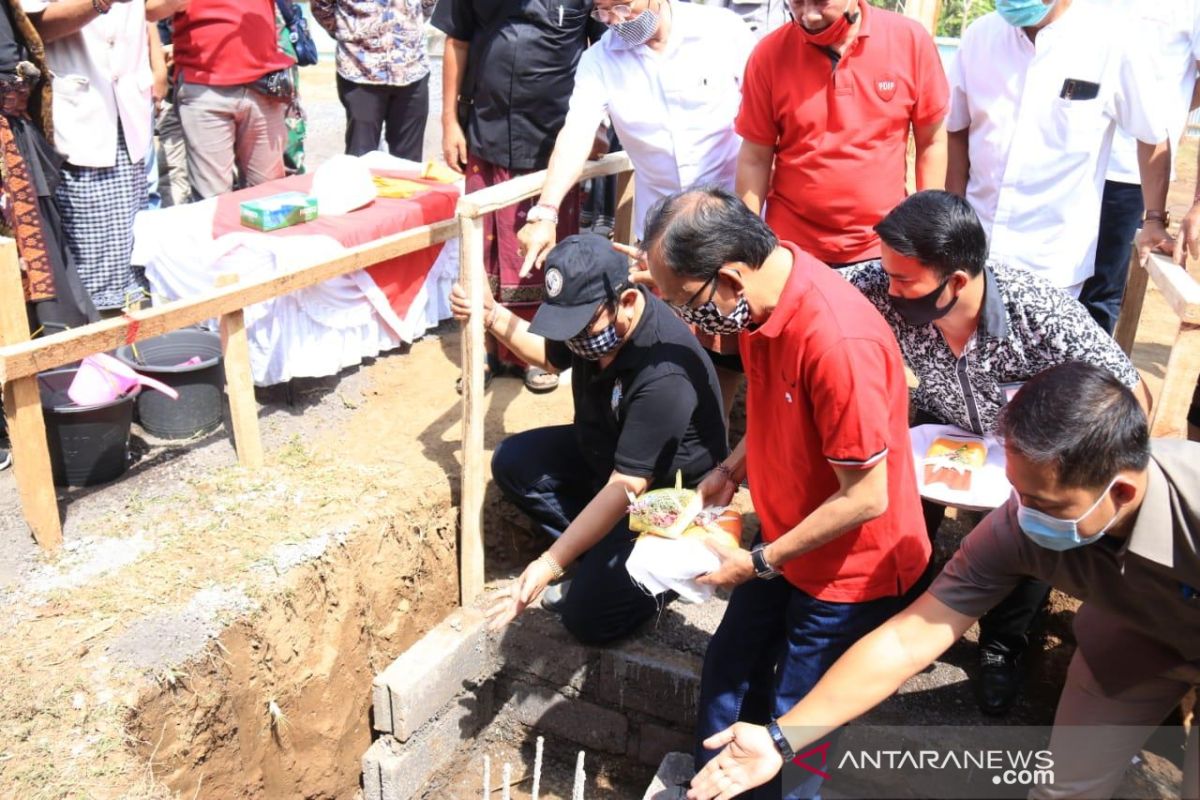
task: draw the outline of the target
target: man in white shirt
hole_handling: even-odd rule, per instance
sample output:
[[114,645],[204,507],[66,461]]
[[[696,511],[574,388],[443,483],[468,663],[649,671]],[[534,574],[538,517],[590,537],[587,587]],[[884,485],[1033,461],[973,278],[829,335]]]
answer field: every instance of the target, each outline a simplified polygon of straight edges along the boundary
[[[1136,141],[1119,129],[1113,141],[1104,190],[1094,274],[1084,285],[1080,300],[1098,322],[1111,333],[1115,327],[1126,282],[1131,245],[1137,229],[1143,225],[1143,196]],[[1197,77],[1197,57],[1200,53],[1200,3],[1195,0],[1160,0],[1152,4],[1137,0],[1122,0],[1116,5],[1129,15],[1123,25],[1138,32],[1129,38],[1149,57],[1157,61],[1152,74],[1164,80],[1164,101],[1171,148],[1177,144],[1185,126],[1187,112],[1192,106]],[[1146,228],[1165,232],[1162,220],[1165,216],[1165,195],[1151,203]],[[1196,203],[1186,219],[1189,230],[1200,220],[1200,203]],[[1175,253],[1173,241],[1169,250]]]
[[[610,30],[581,56],[566,120],[556,141],[539,202],[531,209],[519,237],[525,256],[522,275],[540,265],[555,243],[558,206],[574,183],[592,150],[597,130],[607,116],[634,166],[634,238],[641,239],[645,214],[657,200],[697,184],[714,184],[733,190],[741,138],[734,132],[746,62],[757,40],[739,16],[728,9],[668,0],[632,0],[627,4],[609,0],[595,0],[592,15]],[[700,334],[700,342],[716,366],[727,415],[741,380],[742,368],[735,341]]]
[[1155,143],[1167,137],[1166,125],[1152,98],[1160,91],[1150,69],[1131,54],[1145,42],[1130,42],[1112,7],[1087,0],[998,0],[995,10],[968,27],[950,72],[951,104],[947,125],[950,135],[947,188],[968,198],[989,233],[991,257],[1032,270],[1075,296],[1093,271],[1102,192],[1111,143],[1117,125],[1140,140]]
[[633,0],[628,5],[610,0],[596,0],[592,16],[610,27],[607,33],[581,56],[566,120],[556,142],[539,202],[529,214],[520,237],[526,256],[522,273],[540,265],[555,242],[555,227],[551,222],[564,195],[575,182],[592,148],[597,129],[607,115],[635,168],[634,235],[640,239],[645,212],[659,199],[700,182],[733,188],[740,139],[732,127],[741,99],[741,84],[746,61],[756,41],[739,16],[726,9],[668,0]]

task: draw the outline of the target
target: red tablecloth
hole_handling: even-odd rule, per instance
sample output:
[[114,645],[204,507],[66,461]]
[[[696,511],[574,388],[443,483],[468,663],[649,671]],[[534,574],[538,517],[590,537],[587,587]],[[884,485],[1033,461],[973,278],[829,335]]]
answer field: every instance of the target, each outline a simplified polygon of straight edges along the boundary
[[[417,181],[429,185],[429,190],[406,199],[380,197],[364,207],[344,215],[320,216],[314,221],[268,232],[272,236],[327,235],[349,248],[418,226],[450,218],[453,214],[459,193],[457,187],[430,181]],[[386,297],[393,310],[402,320],[423,284],[443,245],[439,244],[416,252],[381,262],[365,270]],[[241,224],[239,204],[245,201],[290,191],[308,192],[314,176],[309,174],[289,177],[219,196],[213,224],[214,239],[229,233],[254,231]],[[414,175],[373,169],[371,174],[415,180]]]

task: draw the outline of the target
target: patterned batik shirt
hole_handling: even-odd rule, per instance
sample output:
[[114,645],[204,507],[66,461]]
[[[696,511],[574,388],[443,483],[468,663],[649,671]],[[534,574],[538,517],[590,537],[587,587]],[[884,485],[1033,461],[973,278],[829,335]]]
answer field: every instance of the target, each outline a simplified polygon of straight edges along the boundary
[[993,433],[1000,409],[1017,386],[1043,370],[1068,361],[1081,361],[1105,368],[1132,389],[1141,380],[1134,366],[1110,336],[1097,324],[1080,303],[1044,279],[1025,270],[993,262],[984,269],[985,295],[977,329],[957,358],[934,323],[917,326],[906,324],[888,301],[889,278],[878,260],[843,270],[841,274],[854,285],[877,307],[895,333],[905,361],[921,382],[911,398],[915,407],[939,420],[982,435]]
[[426,47],[424,24],[438,0],[311,0],[311,9],[314,19],[337,41],[336,60],[338,74],[346,80],[357,83],[405,86],[416,82],[428,75],[430,70]]

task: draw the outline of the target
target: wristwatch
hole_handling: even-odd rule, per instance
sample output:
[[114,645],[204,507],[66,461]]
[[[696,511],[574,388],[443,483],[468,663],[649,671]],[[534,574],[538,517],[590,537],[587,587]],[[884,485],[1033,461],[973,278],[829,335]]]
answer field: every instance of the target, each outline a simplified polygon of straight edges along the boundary
[[764,550],[766,545],[761,543],[751,549],[752,562],[756,574],[758,578],[768,580],[778,577],[781,573],[775,569],[767,562]]
[[1169,227],[1170,223],[1170,212],[1165,210],[1162,211],[1148,210],[1144,212],[1143,222],[1147,222],[1156,221],[1161,223],[1165,227]]
[[795,759],[796,755],[783,733],[777,721],[773,719],[765,726],[778,750],[786,763],[790,763]]
[[526,221],[531,223],[546,221],[556,225],[558,221],[558,209],[550,204],[542,203],[538,203],[527,212]]

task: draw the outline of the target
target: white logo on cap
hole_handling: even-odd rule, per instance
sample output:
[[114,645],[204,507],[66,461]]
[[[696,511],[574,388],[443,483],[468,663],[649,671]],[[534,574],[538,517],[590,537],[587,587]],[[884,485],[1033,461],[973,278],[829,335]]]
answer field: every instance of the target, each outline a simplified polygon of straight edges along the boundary
[[556,297],[561,293],[563,286],[563,277],[560,271],[554,267],[546,271],[545,278],[545,289],[549,297]]

